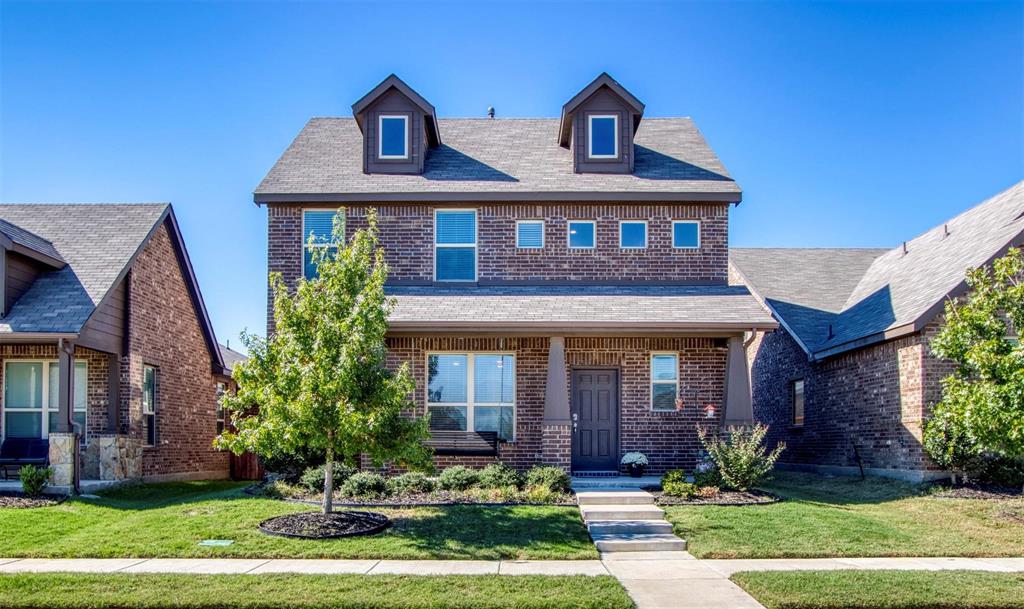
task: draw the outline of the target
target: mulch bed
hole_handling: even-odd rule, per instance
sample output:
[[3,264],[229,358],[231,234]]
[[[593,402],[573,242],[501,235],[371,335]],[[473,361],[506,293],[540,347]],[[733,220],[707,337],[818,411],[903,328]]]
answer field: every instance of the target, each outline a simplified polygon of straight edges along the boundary
[[[398,508],[424,506],[475,505],[497,506],[510,505],[537,505],[576,506],[575,498],[572,494],[565,495],[562,501],[546,503],[539,503],[519,501],[495,501],[485,497],[469,495],[465,492],[455,491],[437,490],[429,493],[411,493],[378,497],[352,497],[335,494],[335,505],[341,507],[394,507]],[[322,494],[312,494],[288,497],[286,501],[312,505],[322,505]],[[258,496],[262,494],[264,485],[258,484],[247,488],[245,492]]]
[[684,505],[712,505],[735,506],[769,504],[781,501],[781,497],[765,491],[753,489],[744,492],[738,491],[721,491],[713,497],[697,497],[690,499],[665,495],[661,490],[651,490],[650,492],[655,496],[657,505],[667,506]]
[[372,512],[348,511],[326,514],[318,512],[306,512],[275,517],[261,522],[259,527],[262,532],[271,535],[312,539],[325,539],[376,534],[391,526],[391,521],[384,515]]
[[59,495],[44,495],[37,497],[29,497],[23,494],[17,493],[0,493],[0,508],[16,508],[20,509],[46,507],[56,505],[64,501],[67,496]]
[[932,496],[939,498],[962,499],[989,500],[996,500],[1017,499],[1024,498],[1024,494],[1021,488],[1013,488],[983,485],[964,485],[937,490]]

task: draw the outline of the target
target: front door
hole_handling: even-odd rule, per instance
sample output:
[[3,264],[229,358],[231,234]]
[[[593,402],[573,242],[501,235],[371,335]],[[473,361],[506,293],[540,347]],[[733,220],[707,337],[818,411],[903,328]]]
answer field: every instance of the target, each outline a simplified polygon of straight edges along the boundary
[[619,408],[618,371],[613,369],[573,370],[571,414],[573,424],[572,447],[572,468],[573,472],[618,471],[618,420]]

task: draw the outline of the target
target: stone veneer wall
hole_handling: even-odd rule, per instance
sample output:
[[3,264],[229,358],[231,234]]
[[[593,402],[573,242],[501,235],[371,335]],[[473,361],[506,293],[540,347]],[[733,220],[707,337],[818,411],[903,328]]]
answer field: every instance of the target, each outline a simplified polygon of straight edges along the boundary
[[158,229],[137,260],[129,276],[130,302],[130,342],[129,355],[123,369],[126,382],[122,392],[130,438],[141,441],[143,437],[141,402],[143,365],[152,365],[158,368],[157,405],[158,446],[143,448],[142,474],[147,477],[228,476],[229,454],[213,449],[212,443],[216,435],[216,393],[210,355],[165,224]]
[[[784,329],[758,336],[748,349],[748,357],[751,364],[755,419],[769,425],[769,445],[784,440],[788,447],[781,461],[793,464],[856,469],[855,445],[865,468],[876,474],[910,478],[933,477],[939,470],[926,455],[921,444],[923,423],[931,408],[941,397],[940,380],[952,371],[952,365],[935,357],[928,349],[927,341],[938,329],[938,321],[928,325],[921,333],[837,355],[818,362],[809,362],[805,353]],[[805,421],[802,427],[792,426],[791,381],[800,378],[805,380]]]
[[[672,468],[693,468],[699,448],[696,425],[718,426],[720,420],[724,395],[727,347],[725,339],[648,337],[567,337],[566,342],[567,368],[614,367],[620,371],[620,452],[643,451],[651,460],[650,472],[659,473]],[[389,366],[397,367],[401,362],[408,362],[416,383],[416,414],[424,414],[426,406],[426,356],[428,352],[467,352],[496,351],[513,352],[516,357],[516,441],[502,445],[499,459],[521,470],[542,463],[565,465],[569,460],[568,434],[543,428],[543,411],[547,364],[548,342],[546,337],[417,337],[389,337]],[[685,405],[681,412],[651,412],[649,402],[650,355],[651,351],[676,351],[680,353],[681,396]],[[478,467],[494,460],[489,458],[441,456],[435,461],[441,467],[457,463]],[[705,419],[705,405],[715,406],[715,419]]]

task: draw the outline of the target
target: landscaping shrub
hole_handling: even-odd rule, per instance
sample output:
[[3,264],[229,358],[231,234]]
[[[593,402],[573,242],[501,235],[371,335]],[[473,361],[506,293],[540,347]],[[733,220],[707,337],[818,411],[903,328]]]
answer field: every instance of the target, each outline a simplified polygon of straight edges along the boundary
[[569,493],[571,486],[571,478],[563,469],[552,466],[535,466],[526,473],[526,486],[531,487],[541,486],[554,493]]
[[714,462],[705,456],[704,458],[697,463],[693,473],[694,483],[699,487],[719,487],[723,484],[720,473]]
[[710,435],[702,428],[698,428],[699,439],[716,465],[725,487],[729,489],[744,491],[766,478],[784,449],[786,444],[780,442],[772,452],[768,453],[763,444],[768,428],[762,425],[756,425],[750,430],[736,430],[729,432],[725,440]]
[[466,490],[478,484],[480,475],[478,471],[459,465],[446,468],[442,471],[437,480],[437,485],[440,489],[457,491]]
[[[318,492],[322,493],[324,490],[324,465],[320,465],[308,468],[302,473],[299,483],[311,492]],[[333,488],[338,489],[356,472],[355,468],[342,463],[335,462],[333,468]]]
[[416,472],[410,472],[402,474],[387,481],[390,491],[395,494],[426,493],[433,491],[434,487],[434,483],[427,476],[422,473]]
[[532,503],[548,504],[561,502],[564,498],[564,491],[556,491],[545,485],[541,484],[530,485],[528,484],[523,494],[525,501]]
[[718,496],[721,492],[719,487],[715,486],[698,486],[695,496],[706,499],[710,499]]
[[42,494],[44,489],[48,484],[48,480],[52,472],[51,468],[47,467],[37,467],[33,465],[25,465],[20,468],[19,473],[24,493],[30,497],[36,497]]
[[523,484],[523,477],[517,470],[503,463],[493,463],[486,466],[479,474],[479,485],[485,488],[498,488],[513,487],[517,489],[521,488]]
[[388,494],[388,487],[387,482],[384,477],[379,474],[372,472],[358,472],[351,475],[340,487],[340,491],[343,496],[365,498],[370,498],[384,496]]
[[675,497],[683,497],[689,499],[693,498],[696,494],[697,486],[687,482],[684,470],[669,470],[663,476],[661,482],[662,490],[664,494]]
[[465,492],[467,496],[477,501],[487,503],[509,503],[521,499],[519,490],[513,486],[487,488],[483,487],[474,487],[469,489]]

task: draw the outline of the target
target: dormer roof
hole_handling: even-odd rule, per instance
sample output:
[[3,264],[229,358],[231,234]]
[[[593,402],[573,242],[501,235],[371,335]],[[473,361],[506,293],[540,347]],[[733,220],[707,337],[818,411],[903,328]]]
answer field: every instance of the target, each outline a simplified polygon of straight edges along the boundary
[[369,92],[352,105],[352,112],[360,131],[365,134],[365,112],[374,102],[390,90],[395,89],[415,104],[424,114],[425,124],[429,147],[435,147],[441,144],[435,107],[403,81],[396,74],[391,74]]
[[60,269],[65,266],[66,262],[51,241],[23,228],[0,218],[0,247],[8,251],[13,251],[55,269]]
[[626,104],[633,114],[633,133],[635,134],[639,126],[645,107],[643,103],[605,72],[602,73],[563,106],[559,127],[559,145],[568,148],[570,144],[573,121],[572,116],[578,107],[603,87],[607,87],[620,98]]

